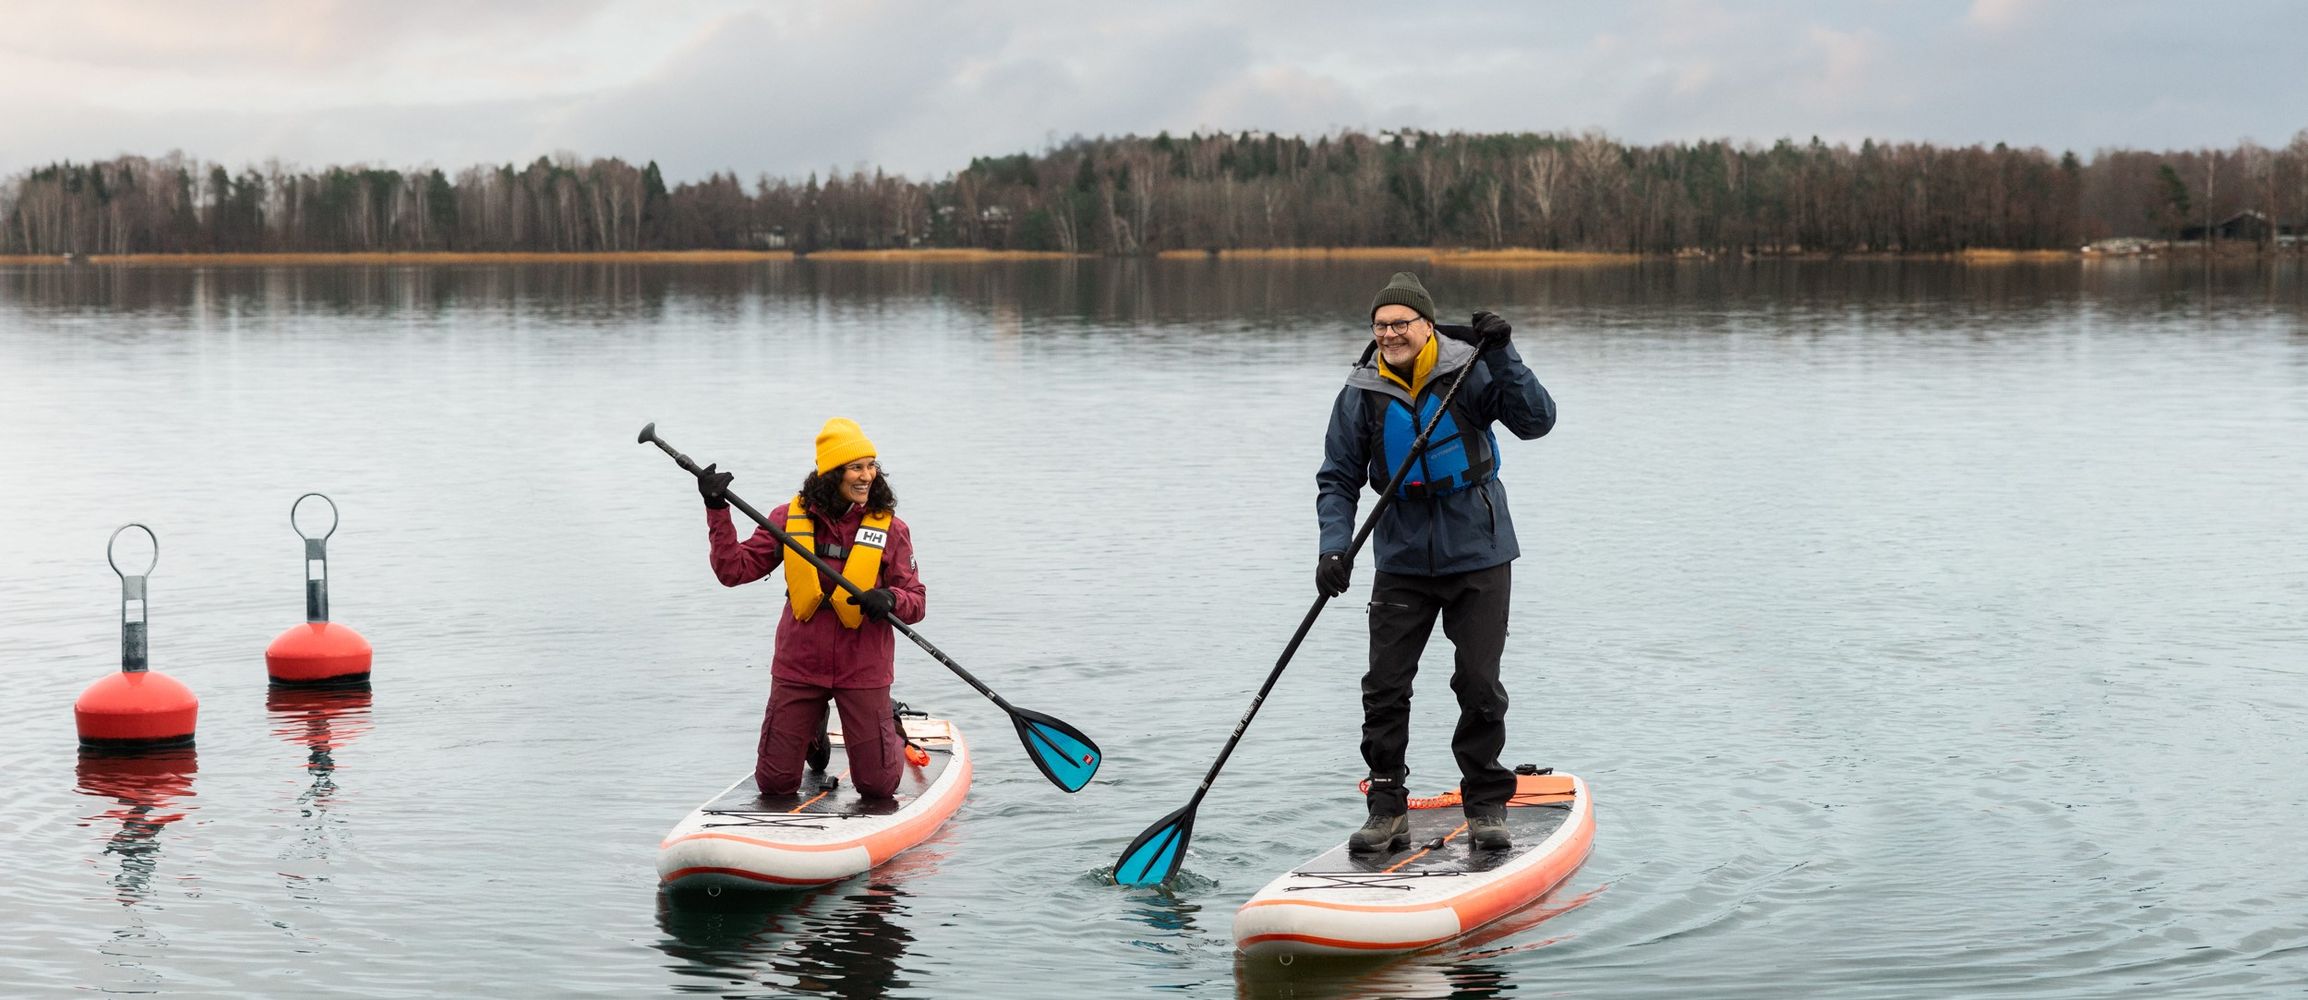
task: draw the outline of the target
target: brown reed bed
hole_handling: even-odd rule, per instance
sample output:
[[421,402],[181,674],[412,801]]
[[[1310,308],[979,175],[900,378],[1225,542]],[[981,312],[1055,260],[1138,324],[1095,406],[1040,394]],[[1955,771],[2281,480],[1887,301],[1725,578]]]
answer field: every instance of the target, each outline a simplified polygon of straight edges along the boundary
[[2080,259],[2083,255],[2076,251],[2043,249],[2023,250],[1984,248],[1974,248],[1957,252],[1953,257],[1966,264],[1982,264],[2036,262],[2053,262]]
[[1083,259],[1092,255],[1051,251],[1001,250],[974,248],[908,248],[876,250],[821,250],[807,254],[806,259],[814,261],[833,261],[963,263],[1010,261]]
[[1628,263],[1647,259],[1644,255],[1634,254],[1518,249],[1480,250],[1457,248],[1404,247],[1285,247],[1206,250],[1175,250],[1158,253],[1161,259],[1204,259],[1298,261],[1425,261],[1440,266],[1506,266],[1510,267]]
[[1438,252],[1432,259],[1438,266],[1472,267],[1530,267],[1615,265],[1662,259],[1634,253],[1559,251],[1528,249],[1503,249],[1486,251],[1468,250]]

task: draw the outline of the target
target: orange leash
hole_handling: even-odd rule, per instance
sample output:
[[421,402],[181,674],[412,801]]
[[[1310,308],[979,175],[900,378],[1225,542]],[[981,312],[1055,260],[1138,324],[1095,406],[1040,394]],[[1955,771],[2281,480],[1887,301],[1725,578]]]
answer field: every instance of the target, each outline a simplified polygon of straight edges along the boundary
[[1403,867],[1412,863],[1425,856],[1437,847],[1447,844],[1451,839],[1466,831],[1470,824],[1462,822],[1448,834],[1438,840],[1431,846],[1423,848],[1384,870],[1384,873],[1392,873]]
[[[1544,805],[1572,801],[1575,796],[1569,792],[1527,792],[1519,789],[1511,795],[1507,805],[1511,807]],[[1463,797],[1459,789],[1453,789],[1435,796],[1407,798],[1407,807],[1414,810],[1456,807],[1463,804]],[[1367,778],[1359,782],[1358,787],[1362,794],[1369,795],[1370,783]]]
[[[829,785],[813,797],[790,810],[789,813],[800,813],[809,806],[820,800],[838,788],[838,784]],[[834,777],[838,780],[847,777],[851,770],[846,768]]]
[[[1426,797],[1414,797],[1407,799],[1408,809],[1433,809],[1453,807],[1462,804],[1463,800],[1459,790],[1454,789],[1436,796]],[[1370,789],[1370,781],[1366,778],[1359,782],[1359,791],[1367,796]]]

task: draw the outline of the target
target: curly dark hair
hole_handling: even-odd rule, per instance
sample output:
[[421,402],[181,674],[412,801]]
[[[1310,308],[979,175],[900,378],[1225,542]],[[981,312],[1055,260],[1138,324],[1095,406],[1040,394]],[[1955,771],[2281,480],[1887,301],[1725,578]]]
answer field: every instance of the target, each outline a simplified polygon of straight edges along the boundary
[[[806,505],[828,516],[838,517],[847,512],[849,502],[840,495],[841,472],[838,468],[831,472],[821,474],[813,471],[802,482],[799,492]],[[898,503],[885,472],[881,472],[871,484],[866,504],[869,513],[893,513]]]

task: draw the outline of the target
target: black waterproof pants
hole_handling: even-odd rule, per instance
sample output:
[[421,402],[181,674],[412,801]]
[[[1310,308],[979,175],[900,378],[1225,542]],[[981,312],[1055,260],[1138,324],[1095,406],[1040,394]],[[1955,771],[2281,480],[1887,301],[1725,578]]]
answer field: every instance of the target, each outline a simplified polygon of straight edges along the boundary
[[1498,760],[1504,746],[1508,695],[1500,679],[1500,662],[1507,630],[1511,575],[1510,564],[1438,578],[1377,573],[1369,607],[1369,669],[1361,683],[1364,718],[1361,752],[1374,778],[1393,777],[1394,781],[1373,781],[1368,805],[1372,816],[1406,812],[1405,760],[1413,683],[1420,659],[1439,611],[1445,634],[1456,648],[1452,686],[1461,710],[1451,745],[1460,773],[1464,809],[1470,814],[1502,810],[1516,788],[1516,777]]

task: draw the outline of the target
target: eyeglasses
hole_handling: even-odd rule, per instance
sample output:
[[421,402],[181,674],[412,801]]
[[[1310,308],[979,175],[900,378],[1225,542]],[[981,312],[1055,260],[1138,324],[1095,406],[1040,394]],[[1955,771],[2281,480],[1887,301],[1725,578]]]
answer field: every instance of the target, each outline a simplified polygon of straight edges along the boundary
[[1371,324],[1374,336],[1390,332],[1398,336],[1407,334],[1420,319],[1416,318],[1389,322],[1375,321]]
[[869,470],[877,474],[882,470],[878,460],[872,459],[865,459],[842,466],[839,471],[845,474],[863,473]]

